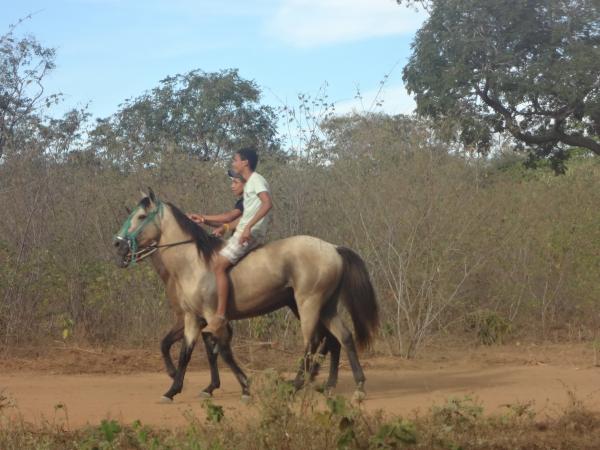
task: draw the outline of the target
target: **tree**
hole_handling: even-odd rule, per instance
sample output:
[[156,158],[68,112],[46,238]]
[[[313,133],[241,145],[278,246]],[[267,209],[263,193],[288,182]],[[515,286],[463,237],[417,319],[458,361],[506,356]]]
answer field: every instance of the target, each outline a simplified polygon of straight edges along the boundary
[[557,171],[565,170],[563,163],[570,147],[583,147],[600,156],[600,3],[596,0],[431,0],[419,3],[429,9],[430,16],[418,33],[412,46],[412,53],[403,75],[408,91],[416,95],[417,113],[438,120],[452,118],[458,122],[461,142],[484,152],[489,151],[492,133],[507,132],[518,142],[518,148],[527,149],[533,158],[550,157]]
[[259,149],[271,153],[279,153],[279,144],[276,134],[276,117],[271,107],[259,104],[260,91],[255,83],[241,78],[236,69],[212,73],[195,70],[186,74],[171,76],[161,81],[159,86],[135,99],[126,101],[119,111],[110,118],[99,120],[95,129],[90,134],[92,146],[100,153],[106,152],[113,158],[124,158],[129,161],[158,162],[167,143],[183,153],[207,160],[229,157],[235,150],[244,145],[256,145]]
[[60,100],[62,94],[54,94],[46,95],[44,90],[43,81],[54,68],[55,50],[41,45],[34,37],[30,36],[19,38],[15,37],[15,29],[22,20],[15,25],[11,25],[8,32],[0,37],[0,158],[4,155],[7,146],[28,135],[35,129],[42,119],[41,115],[41,108],[50,106]]

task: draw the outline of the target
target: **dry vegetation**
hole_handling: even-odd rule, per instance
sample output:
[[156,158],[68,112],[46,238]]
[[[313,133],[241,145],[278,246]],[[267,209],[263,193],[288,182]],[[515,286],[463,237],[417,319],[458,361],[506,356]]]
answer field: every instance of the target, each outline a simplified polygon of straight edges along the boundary
[[477,400],[467,396],[448,399],[445,403],[432,406],[425,414],[402,417],[390,417],[383,412],[369,413],[339,397],[329,398],[324,401],[310,389],[294,395],[290,384],[282,380],[273,372],[264,372],[257,382],[258,393],[253,407],[254,413],[244,418],[228,416],[222,407],[210,401],[203,402],[203,413],[199,416],[190,411],[185,413],[189,425],[178,429],[165,429],[149,427],[138,421],[129,424],[107,419],[96,425],[77,430],[70,429],[68,422],[68,408],[64,405],[57,405],[54,420],[40,427],[3,415],[3,409],[10,407],[5,398],[0,395],[0,447],[7,450],[27,448],[46,449],[267,449],[392,449],[401,448],[424,449],[588,449],[597,448],[597,438],[600,433],[600,417],[584,408],[572,393],[570,405],[556,417],[538,416],[529,403],[508,404],[503,412],[492,415],[486,413]]
[[[491,345],[518,336],[549,340],[573,339],[595,341],[598,323],[598,255],[600,251],[598,164],[594,158],[575,158],[566,176],[554,176],[549,169],[525,170],[519,161],[507,156],[484,160],[454,151],[437,142],[424,124],[403,117],[355,116],[328,123],[320,150],[309,157],[263,159],[259,169],[271,182],[275,204],[273,239],[296,234],[309,234],[354,248],[365,258],[371,271],[382,310],[381,345],[392,353],[412,357],[430,338],[454,336]],[[161,283],[147,263],[125,271],[115,268],[110,240],[126,215],[124,207],[136,204],[140,189],[151,185],[159,195],[188,211],[215,212],[228,208],[233,202],[224,173],[224,163],[198,161],[167,146],[160,164],[125,169],[105,159],[79,151],[60,158],[30,149],[6,155],[0,167],[0,308],[0,340],[3,348],[51,340],[104,345],[154,345],[171,320]],[[297,326],[284,311],[237,325],[237,335],[252,339],[296,343]]]

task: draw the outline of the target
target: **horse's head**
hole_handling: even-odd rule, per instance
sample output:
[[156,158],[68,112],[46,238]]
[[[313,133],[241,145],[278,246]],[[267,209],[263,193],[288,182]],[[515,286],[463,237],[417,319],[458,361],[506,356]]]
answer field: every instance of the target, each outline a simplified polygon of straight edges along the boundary
[[119,231],[115,236],[114,241],[118,256],[117,263],[122,268],[128,267],[131,262],[135,262],[143,251],[159,240],[161,232],[159,224],[163,213],[163,204],[150,189],[148,195],[145,195],[136,207],[130,214]]

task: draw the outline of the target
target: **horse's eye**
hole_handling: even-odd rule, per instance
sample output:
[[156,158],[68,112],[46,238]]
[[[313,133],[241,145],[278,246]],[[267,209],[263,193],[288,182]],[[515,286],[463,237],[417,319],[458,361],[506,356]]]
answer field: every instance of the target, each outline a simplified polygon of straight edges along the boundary
[[146,219],[147,216],[145,215],[141,215],[137,218],[140,220],[142,220]]

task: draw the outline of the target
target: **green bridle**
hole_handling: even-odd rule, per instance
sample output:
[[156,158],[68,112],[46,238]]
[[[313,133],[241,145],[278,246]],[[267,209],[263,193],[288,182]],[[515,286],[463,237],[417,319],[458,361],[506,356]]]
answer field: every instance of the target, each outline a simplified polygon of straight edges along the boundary
[[162,218],[163,214],[163,203],[158,199],[156,203],[156,208],[149,212],[144,220],[142,220],[138,226],[134,230],[130,231],[129,230],[132,224],[133,219],[141,206],[135,209],[129,216],[115,237],[115,239],[127,242],[129,246],[131,255],[132,255],[131,263],[135,264],[137,260],[136,254],[137,256],[138,246],[137,237],[147,224],[154,222],[157,216]]

